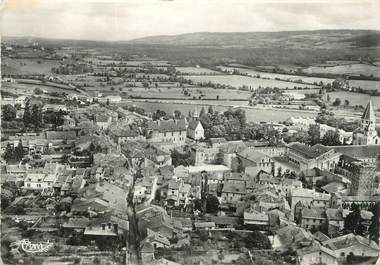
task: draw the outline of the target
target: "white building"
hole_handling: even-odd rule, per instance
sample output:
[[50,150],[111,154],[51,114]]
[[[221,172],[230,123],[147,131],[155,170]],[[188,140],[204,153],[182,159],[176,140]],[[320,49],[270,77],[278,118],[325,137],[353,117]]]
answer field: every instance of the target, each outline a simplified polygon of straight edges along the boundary
[[204,139],[204,129],[201,123],[198,119],[192,119],[194,120],[190,121],[187,130],[187,137],[188,137],[194,140],[200,140]]

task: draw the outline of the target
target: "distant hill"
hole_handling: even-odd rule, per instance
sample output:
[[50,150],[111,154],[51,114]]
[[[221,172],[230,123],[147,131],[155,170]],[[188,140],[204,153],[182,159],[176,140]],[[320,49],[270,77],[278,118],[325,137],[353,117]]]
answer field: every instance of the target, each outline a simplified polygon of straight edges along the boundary
[[175,35],[155,36],[136,39],[125,42],[129,44],[152,45],[192,46],[199,47],[215,47],[232,48],[236,47],[247,48],[298,48],[305,49],[322,48],[327,49],[331,48],[360,46],[361,47],[370,47],[379,46],[380,31],[362,30],[319,30],[315,31],[294,31],[272,32],[235,32],[227,33],[205,32],[194,33]]
[[96,54],[111,55],[117,54],[121,56],[140,55],[168,61],[181,65],[190,66],[198,65],[205,66],[211,66],[234,63],[243,64],[251,66],[266,65],[292,65],[304,67],[333,60],[361,60],[365,58],[370,58],[374,61],[378,61],[380,57],[380,31],[368,30],[318,30],[314,31],[253,32],[234,32],[228,33],[204,32],[165,36],[157,36],[147,37],[126,41],[117,41],[113,42],[84,40],[66,40],[35,38],[11,38],[3,37],[2,41],[19,44],[36,41],[45,47],[79,47],[87,49],[86,52],[96,52]]

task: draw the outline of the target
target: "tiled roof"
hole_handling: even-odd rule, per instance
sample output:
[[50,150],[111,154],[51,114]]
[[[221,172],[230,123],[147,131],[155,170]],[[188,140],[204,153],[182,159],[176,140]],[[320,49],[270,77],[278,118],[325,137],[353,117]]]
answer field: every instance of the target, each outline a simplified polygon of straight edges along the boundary
[[245,149],[239,153],[238,154],[238,155],[256,163],[260,163],[266,156],[264,153],[257,151],[252,148],[247,148]]
[[186,123],[185,119],[180,119],[182,120],[168,120],[152,121],[148,121],[148,130],[158,131],[162,133],[165,132],[184,131],[186,130]]
[[301,214],[302,214],[302,218],[306,218],[321,219],[325,219],[326,217],[325,213],[325,209],[323,208],[314,207],[312,208],[303,208]]
[[188,128],[194,130],[197,128],[198,124],[201,124],[199,120],[191,120],[189,123]]
[[375,249],[376,250],[380,250],[379,246],[373,241],[368,240],[368,239],[358,235],[354,235],[353,233],[334,238],[323,242],[323,245],[327,246],[333,250],[337,250],[342,249],[353,246],[356,244],[360,244],[369,248]]
[[309,146],[301,143],[295,142],[296,143],[289,144],[289,148],[304,156],[305,158],[310,159],[316,158],[329,151],[329,148],[325,146],[318,144],[313,146]]
[[348,145],[344,146],[330,146],[326,148],[334,149],[337,152],[341,153],[347,156],[354,158],[377,158],[380,153],[380,145]]

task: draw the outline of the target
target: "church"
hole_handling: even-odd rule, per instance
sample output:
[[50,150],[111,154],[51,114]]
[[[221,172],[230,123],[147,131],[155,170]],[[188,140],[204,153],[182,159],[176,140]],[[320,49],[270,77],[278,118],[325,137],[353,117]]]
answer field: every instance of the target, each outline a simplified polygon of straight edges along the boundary
[[371,101],[369,101],[363,114],[361,118],[361,126],[354,131],[353,134],[353,145],[376,145],[380,144],[380,138],[376,130],[376,118],[374,110]]

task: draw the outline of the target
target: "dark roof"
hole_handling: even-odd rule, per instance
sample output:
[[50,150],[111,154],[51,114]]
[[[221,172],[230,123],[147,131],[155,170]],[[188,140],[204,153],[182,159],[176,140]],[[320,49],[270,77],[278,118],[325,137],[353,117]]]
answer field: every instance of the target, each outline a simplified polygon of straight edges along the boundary
[[225,143],[228,141],[224,138],[209,138],[209,142],[213,145],[214,144],[218,144]]
[[254,149],[249,147],[245,149],[238,153],[238,155],[246,159],[256,163],[260,163],[266,156],[265,154]]
[[174,120],[166,120],[152,121],[148,121],[148,130],[158,131],[162,133],[165,132],[183,131],[186,130],[186,123],[185,119],[178,120],[176,119]]
[[347,156],[349,156],[353,158],[376,158],[380,153],[380,145],[349,145],[345,146],[330,146],[326,148],[333,149],[337,152],[341,153]]
[[82,217],[78,218],[71,218],[61,226],[65,227],[63,228],[85,228],[90,222],[91,221],[87,218],[85,217]]
[[316,158],[329,151],[331,149],[323,145],[319,144],[313,146],[309,146],[301,143],[296,142],[289,145],[289,148],[301,154],[306,158],[311,159]]
[[195,130],[198,125],[200,122],[199,120],[191,120],[189,123],[188,128],[194,130]]

